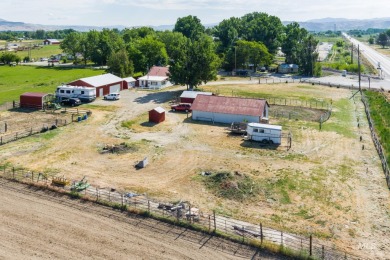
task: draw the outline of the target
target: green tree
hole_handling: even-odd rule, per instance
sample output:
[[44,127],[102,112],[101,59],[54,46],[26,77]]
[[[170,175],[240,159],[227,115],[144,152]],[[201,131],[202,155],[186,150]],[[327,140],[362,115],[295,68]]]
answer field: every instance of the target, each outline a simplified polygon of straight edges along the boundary
[[279,46],[282,36],[284,27],[282,23],[278,17],[274,16],[270,16],[265,13],[254,12],[249,14],[245,15],[241,18],[242,22],[241,29],[242,27],[242,39],[249,41],[255,41],[264,43],[270,53],[274,54]]
[[133,63],[132,61],[128,59],[128,55],[126,51],[126,50],[123,49],[115,53],[111,54],[107,62],[108,67],[109,65],[108,72],[109,72],[120,77],[124,78],[124,77],[132,75],[134,70]]
[[167,54],[170,59],[172,59],[176,57],[176,53],[182,51],[179,49],[186,45],[185,44],[188,38],[183,35],[182,33],[169,31],[167,30],[168,31],[158,32],[157,35],[158,39],[162,42],[164,43]]
[[236,55],[239,67],[244,68],[248,66],[249,64],[253,64],[254,71],[256,71],[259,65],[269,65],[272,59],[272,55],[268,51],[267,47],[262,43],[251,41],[253,42],[243,40],[239,40],[237,43],[235,57]]
[[387,46],[389,42],[389,38],[387,34],[384,32],[379,34],[376,42],[378,42],[376,43],[382,46],[382,48],[386,48],[384,47]]
[[369,44],[371,44],[371,45],[375,43],[375,40],[373,36],[371,35],[368,40]]
[[195,16],[193,16],[189,15],[189,16],[178,18],[177,21],[173,30],[175,32],[179,32],[181,33],[188,38],[192,39],[196,39],[201,36],[205,32],[205,28],[201,23],[200,19],[199,19]]
[[221,43],[219,47],[219,52],[224,52],[226,51],[234,45],[237,40],[239,40],[239,33],[241,30],[241,22],[240,18],[232,17],[224,20],[217,25],[214,29],[213,35],[219,39],[217,40]]
[[100,62],[101,58],[100,50],[98,49],[100,37],[100,33],[99,32],[95,30],[90,30],[87,34],[82,44],[83,48],[83,56],[84,64],[86,64],[88,59],[89,60],[90,60],[97,64]]
[[301,29],[299,24],[295,22],[288,24],[285,28],[285,35],[282,44],[282,51],[285,55],[286,59],[285,58],[285,62],[291,64],[299,64],[301,58],[300,58],[303,46],[303,44],[302,46],[304,40],[308,35],[308,33],[306,29],[302,28]]
[[75,62],[77,62],[77,53],[80,53],[81,51],[81,44],[80,46],[81,40],[81,33],[77,32],[72,32],[66,36],[60,44],[60,48],[65,52],[72,55],[74,58]]
[[20,57],[17,55],[13,53],[9,52],[4,52],[0,57],[0,62],[1,62],[5,64],[10,64],[12,62],[18,62],[16,63],[20,62]]
[[187,40],[185,46],[182,46],[181,52],[177,52],[175,58],[170,60],[170,74],[171,80],[177,84],[187,85],[187,89],[194,89],[201,84],[216,79],[217,69],[221,63],[215,52],[215,47],[214,43],[210,37],[204,34],[199,36],[197,40]]
[[167,65],[168,59],[167,51],[166,51],[164,43],[151,36],[146,36],[148,37],[137,39],[133,44],[129,45],[128,50],[130,58],[134,63],[134,68],[136,72],[147,72],[148,69],[154,65],[163,66]]
[[298,64],[300,66],[300,70],[302,74],[307,75],[314,76],[314,70],[318,56],[318,52],[316,52],[316,48],[319,41],[315,39],[313,35],[309,35],[308,37],[304,39],[303,44],[303,49],[301,50],[300,61]]
[[144,38],[145,38],[148,36],[155,36],[156,34],[155,30],[153,28],[147,27],[142,27],[138,28],[133,28],[129,29],[127,28],[123,30],[122,35],[123,33],[123,38],[125,42],[126,43],[130,43],[137,39]]

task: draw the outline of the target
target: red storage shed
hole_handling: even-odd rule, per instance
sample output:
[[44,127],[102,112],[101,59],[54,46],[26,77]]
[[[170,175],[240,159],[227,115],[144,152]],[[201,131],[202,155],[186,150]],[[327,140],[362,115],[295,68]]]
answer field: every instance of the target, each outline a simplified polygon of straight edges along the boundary
[[29,92],[22,94],[20,97],[20,107],[24,108],[35,109],[42,109],[45,102],[49,101],[49,99],[51,96],[50,94],[44,93],[40,93]]
[[149,111],[149,122],[159,123],[165,121],[165,110],[161,107],[157,107]]

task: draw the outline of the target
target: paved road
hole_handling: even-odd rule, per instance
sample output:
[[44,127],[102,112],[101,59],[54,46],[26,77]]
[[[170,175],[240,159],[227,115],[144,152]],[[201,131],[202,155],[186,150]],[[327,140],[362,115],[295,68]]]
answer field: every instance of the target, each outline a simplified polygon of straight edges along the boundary
[[378,63],[380,63],[380,67],[382,71],[382,77],[386,80],[390,78],[390,59],[367,45],[351,37],[345,33],[343,33],[344,36],[356,46],[359,45],[360,50],[363,55],[371,62],[373,66],[378,68]]

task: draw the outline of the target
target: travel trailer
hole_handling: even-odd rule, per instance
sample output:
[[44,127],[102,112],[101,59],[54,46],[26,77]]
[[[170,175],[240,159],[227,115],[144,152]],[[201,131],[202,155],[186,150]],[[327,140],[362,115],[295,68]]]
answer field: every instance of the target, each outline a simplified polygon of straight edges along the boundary
[[247,131],[247,135],[245,137],[246,140],[251,140],[260,142],[264,143],[275,144],[281,144],[282,128],[282,126],[265,124],[257,123],[248,123],[246,131]]
[[83,102],[91,102],[95,100],[96,98],[96,92],[95,88],[78,86],[64,85],[57,87],[55,94],[58,101],[61,102],[63,98],[78,98]]

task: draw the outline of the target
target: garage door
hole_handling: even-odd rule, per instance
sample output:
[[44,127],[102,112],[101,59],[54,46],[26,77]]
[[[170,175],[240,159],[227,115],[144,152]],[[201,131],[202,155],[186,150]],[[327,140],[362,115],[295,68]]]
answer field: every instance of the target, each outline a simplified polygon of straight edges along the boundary
[[120,91],[120,84],[116,84],[118,85],[114,85],[110,86],[110,93],[119,93]]

